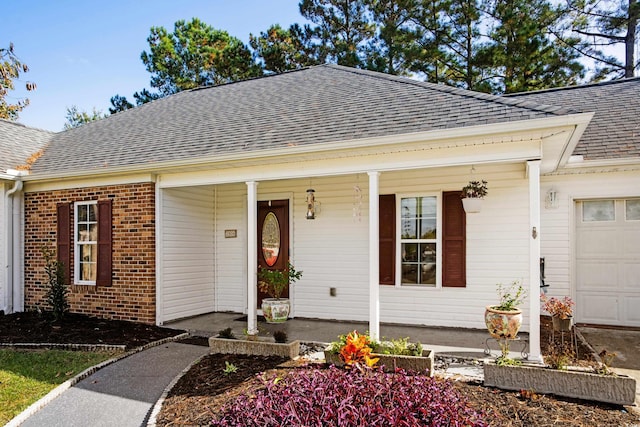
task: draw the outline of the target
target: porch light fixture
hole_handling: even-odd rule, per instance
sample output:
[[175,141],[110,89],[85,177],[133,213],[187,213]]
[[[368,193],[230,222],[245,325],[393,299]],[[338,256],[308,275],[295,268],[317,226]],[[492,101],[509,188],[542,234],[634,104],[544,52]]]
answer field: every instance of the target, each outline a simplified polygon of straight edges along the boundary
[[558,196],[557,192],[558,191],[553,188],[552,188],[547,191],[545,199],[545,208],[550,209],[554,209],[558,208]]
[[315,199],[315,190],[313,189],[307,189],[306,191],[306,195],[307,209],[306,218],[307,220],[311,220],[315,219],[316,212]]

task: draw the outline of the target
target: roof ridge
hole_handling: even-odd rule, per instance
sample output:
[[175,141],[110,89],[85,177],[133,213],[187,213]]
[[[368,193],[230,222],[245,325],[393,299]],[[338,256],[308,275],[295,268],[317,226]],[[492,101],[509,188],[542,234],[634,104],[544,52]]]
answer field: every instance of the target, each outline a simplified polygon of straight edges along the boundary
[[578,111],[560,106],[554,106],[536,103],[529,101],[524,101],[508,99],[501,95],[497,95],[469,90],[441,84],[416,80],[407,77],[388,74],[369,70],[347,67],[335,64],[323,64],[320,66],[327,66],[341,71],[354,73],[387,80],[416,86],[449,94],[486,101],[490,101],[509,106],[523,108],[529,110],[557,115],[564,115],[578,112]]
[[54,134],[58,132],[45,129],[30,126],[14,121],[2,118],[0,118],[0,122],[13,125],[22,127],[26,129],[38,131],[46,133]]
[[614,85],[615,84],[626,83],[638,80],[640,80],[640,76],[638,77],[634,77],[611,80],[599,82],[574,85],[550,88],[545,89],[541,89],[533,91],[519,92],[507,94],[502,95],[505,97],[512,97],[525,96],[535,94],[555,92],[568,90],[581,89],[593,87]]

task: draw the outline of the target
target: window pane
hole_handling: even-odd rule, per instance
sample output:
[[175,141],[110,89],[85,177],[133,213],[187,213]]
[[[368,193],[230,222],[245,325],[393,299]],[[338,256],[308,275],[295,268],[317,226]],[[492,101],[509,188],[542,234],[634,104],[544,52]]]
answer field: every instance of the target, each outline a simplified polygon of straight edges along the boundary
[[87,205],[78,205],[78,210],[77,208],[78,214],[78,222],[86,222],[87,220]]
[[402,275],[401,282],[404,284],[418,284],[418,264],[402,264]]
[[89,240],[94,242],[97,241],[97,232],[98,228],[97,224],[93,223],[95,224],[89,224],[88,226],[88,230]]
[[95,281],[96,279],[96,263],[87,263],[81,262],[80,265],[80,280],[83,281]]
[[633,221],[640,220],[640,199],[635,199],[631,200],[626,200],[626,220]]
[[401,201],[401,218],[413,218],[417,217],[417,202],[416,198],[403,198]]
[[424,284],[435,285],[436,283],[436,266],[435,262],[433,263],[426,263],[421,265],[421,273],[420,284]]
[[589,201],[583,202],[583,221],[587,222],[596,221],[615,221],[615,200],[605,200],[603,201]]
[[436,239],[436,217],[433,218],[426,218],[421,220],[421,234],[420,239]]
[[417,239],[417,219],[402,219],[402,234],[401,239]]
[[437,205],[435,197],[422,197],[421,200],[421,204],[422,208],[421,215],[422,217],[428,216],[435,217],[437,210]]
[[418,260],[418,244],[410,244],[404,243],[406,244],[402,244],[402,258],[403,262],[417,262]]
[[420,263],[434,263],[435,265],[436,259],[436,244],[421,244],[420,247],[421,251],[420,256]]
[[83,262],[95,262],[97,258],[97,244],[83,244],[79,245],[80,251],[80,260]]
[[97,204],[90,204],[92,205],[87,205],[88,213],[88,221],[92,222],[96,222],[97,220]]

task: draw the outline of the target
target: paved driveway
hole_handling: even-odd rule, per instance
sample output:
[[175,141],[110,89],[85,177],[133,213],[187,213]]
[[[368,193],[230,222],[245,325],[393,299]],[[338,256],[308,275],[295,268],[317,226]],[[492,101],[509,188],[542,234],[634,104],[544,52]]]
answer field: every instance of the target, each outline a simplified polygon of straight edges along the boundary
[[612,365],[617,372],[636,378],[636,408],[640,408],[640,330],[623,330],[587,327],[579,327],[580,332],[588,343],[593,347],[596,353],[600,353],[603,349],[604,351],[617,353]]

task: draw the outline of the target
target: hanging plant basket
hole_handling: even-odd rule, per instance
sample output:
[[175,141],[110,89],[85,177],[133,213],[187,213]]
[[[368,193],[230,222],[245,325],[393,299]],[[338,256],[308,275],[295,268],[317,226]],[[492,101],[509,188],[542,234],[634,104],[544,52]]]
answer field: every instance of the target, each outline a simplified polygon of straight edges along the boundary
[[464,209],[466,213],[475,213],[480,212],[483,197],[487,195],[487,181],[484,180],[480,181],[474,181],[472,180],[462,189],[461,196]]
[[481,211],[482,203],[483,199],[479,198],[464,198],[462,199],[463,207],[466,213],[477,213]]

